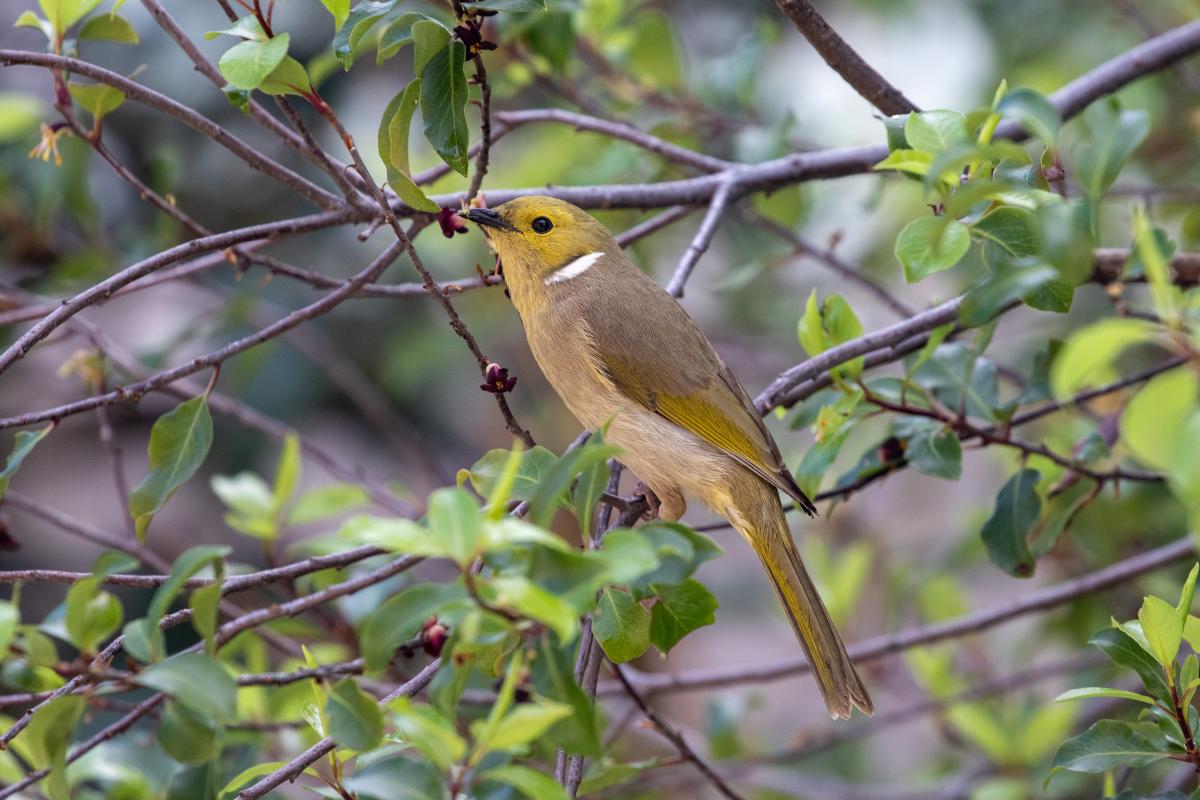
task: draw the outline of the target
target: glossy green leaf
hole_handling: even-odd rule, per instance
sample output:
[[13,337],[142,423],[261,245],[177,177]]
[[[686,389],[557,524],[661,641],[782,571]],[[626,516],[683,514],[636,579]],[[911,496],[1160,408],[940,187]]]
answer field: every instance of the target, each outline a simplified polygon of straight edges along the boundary
[[949,480],[957,480],[961,475],[961,445],[958,435],[951,429],[935,424],[932,428],[926,427],[910,438],[905,451],[905,458],[912,467],[924,474]]
[[387,170],[388,182],[401,200],[413,208],[436,213],[439,209],[412,180],[409,159],[409,139],[411,120],[419,104],[421,81],[417,78],[391,100],[384,112],[378,132],[378,150]]
[[0,498],[2,498],[12,477],[16,474],[24,460],[38,443],[53,429],[55,425],[50,425],[37,431],[20,431],[16,433],[12,449],[9,454],[4,468],[0,473]]
[[1010,303],[1030,295],[1056,280],[1058,273],[1052,267],[1021,264],[1006,260],[996,267],[992,275],[982,283],[972,288],[965,296],[959,307],[959,317],[963,325],[973,327],[982,325],[991,320]]
[[891,170],[908,173],[914,175],[923,176],[927,174],[933,162],[933,155],[925,150],[903,149],[897,149],[891,151],[886,158],[874,165],[873,169],[878,171]]
[[592,615],[592,631],[609,660],[615,663],[624,663],[639,657],[646,651],[650,643],[651,613],[629,592],[613,587],[607,587],[602,590],[600,598]]
[[328,735],[341,747],[360,752],[371,750],[378,746],[382,740],[384,728],[383,713],[375,700],[361,689],[353,679],[346,678],[336,683],[329,692],[325,710],[329,723]]
[[[798,326],[798,338],[810,357],[862,335],[863,326],[845,298],[837,294],[828,295],[820,305],[817,301],[817,293],[814,288],[809,297],[803,315]],[[833,369],[833,374],[848,380],[854,380],[862,373],[863,357],[857,357]]]
[[418,22],[424,20],[437,21],[424,14],[417,12],[407,12],[396,17],[385,20],[380,30],[377,48],[377,65],[381,65],[388,59],[394,56],[405,46],[413,42],[413,35],[412,28]]
[[1146,596],[1138,614],[1138,619],[1144,636],[1150,647],[1150,651],[1161,665],[1173,667],[1178,650],[1182,640],[1184,625],[1184,621],[1170,604],[1155,596]]
[[522,748],[538,739],[555,724],[571,713],[570,707],[564,704],[539,699],[535,702],[518,705],[503,717],[486,736],[480,736],[477,732],[477,747],[481,752],[500,751],[509,751]]
[[563,504],[572,481],[582,472],[597,463],[603,464],[607,459],[620,453],[620,448],[598,441],[566,452],[545,474],[530,500],[529,520],[535,525],[542,527],[549,526],[558,508]]
[[437,490],[430,495],[427,517],[427,524],[432,536],[441,542],[449,556],[463,568],[468,567],[479,553],[482,534],[482,514],[476,501],[468,492],[459,488],[445,488]]
[[1041,476],[1036,470],[1023,469],[1007,481],[998,496],[993,514],[984,525],[981,534],[990,559],[995,565],[1014,577],[1029,577],[1033,575],[1036,563],[1029,549],[1027,538],[1030,531],[1040,516],[1041,501],[1036,491],[1036,486]]
[[92,576],[78,581],[68,590],[65,602],[66,613],[65,620],[71,643],[84,654],[96,653],[97,645],[122,626],[124,619],[124,610],[120,601],[111,593],[101,590],[102,576]]
[[586,694],[574,678],[574,664],[575,648],[558,646],[551,636],[542,636],[538,644],[538,657],[532,664],[532,680],[537,691],[542,697],[571,706],[572,712],[549,730],[547,737],[567,753],[598,757],[604,752],[602,723],[593,698]]
[[717,600],[702,584],[692,578],[678,584],[656,584],[651,587],[657,599],[651,611],[650,642],[665,655],[686,635],[697,629],[714,623]]
[[[589,458],[587,464],[579,474],[572,492],[573,509],[584,541],[588,540],[592,532],[593,519],[596,505],[607,488],[610,476],[610,469],[606,460],[598,458]],[[590,438],[585,447],[595,447],[604,445],[603,432],[598,431]]]
[[[511,499],[529,501],[559,459],[555,454],[546,448],[539,445],[530,449],[521,451],[519,465],[509,494]],[[489,451],[468,470],[459,470],[459,486],[469,479],[476,492],[485,497],[490,497],[495,489],[496,483],[512,452],[508,450],[495,449]]]
[[1104,652],[1116,665],[1134,670],[1141,678],[1148,692],[1153,696],[1167,703],[1171,703],[1169,690],[1165,681],[1163,670],[1154,659],[1150,653],[1125,632],[1116,628],[1107,628],[1095,634],[1089,642]]
[[1156,748],[1150,740],[1126,723],[1113,720],[1101,720],[1093,725],[1086,731],[1064,742],[1055,755],[1052,763],[1054,768],[1077,772],[1098,773],[1121,767],[1133,767],[1144,766],[1167,757],[1168,753]]
[[371,495],[363,488],[357,485],[337,483],[319,487],[304,494],[298,499],[291,511],[288,521],[288,525],[301,525],[325,520],[356,509],[369,502]]
[[[464,67],[466,50],[462,43],[456,40],[433,55],[420,73],[420,102],[425,137],[437,153],[452,169],[465,176],[467,172],[469,139],[465,110],[468,94]],[[428,23],[422,22],[414,26],[414,34]]]
[[228,722],[236,718],[236,683],[224,666],[210,656],[198,653],[183,653],[147,667],[136,675],[134,679],[139,685],[165,693],[181,704],[205,718],[214,722]]
[[137,44],[140,40],[136,31],[129,22],[122,17],[114,13],[98,15],[87,20],[81,27],[77,37],[81,40],[101,40],[129,44]]
[[87,111],[97,120],[101,119],[122,105],[125,99],[125,94],[120,90],[107,84],[99,83],[91,83],[87,84],[72,82],[67,85],[71,96],[76,103]]
[[[526,766],[512,764],[492,769],[480,774],[479,779],[499,782],[514,788],[522,795],[533,800],[568,800],[568,796],[562,786],[551,777]],[[518,2],[518,0],[493,0],[493,2]]]
[[352,8],[338,29],[331,43],[332,52],[346,71],[353,65],[354,52],[362,38],[397,5],[398,0],[385,0],[379,3],[372,0],[363,0]]
[[1143,703],[1150,705],[1154,705],[1156,701],[1147,695],[1126,690],[1100,687],[1082,687],[1063,692],[1055,698],[1055,702],[1060,702],[1084,699],[1107,698],[1125,699]]
[[287,56],[290,39],[288,33],[281,33],[266,41],[247,40],[235,45],[223,54],[217,64],[222,75],[230,84],[239,89],[252,90],[259,88],[283,61]]
[[1121,418],[1120,425],[1121,439],[1141,462],[1155,469],[1166,470],[1175,462],[1181,443],[1187,444],[1179,435],[1194,412],[1200,399],[1200,378],[1191,370],[1181,369],[1167,372],[1153,378],[1129,401]]
[[212,443],[213,429],[206,395],[201,395],[184,402],[158,419],[153,425],[148,448],[149,468],[148,474],[130,494],[129,509],[135,521],[138,538],[144,543],[149,523],[175,491],[195,473],[203,462]]
[[214,39],[221,35],[228,35],[247,40],[266,42],[269,38],[257,18],[252,13],[240,18],[229,28],[207,32],[204,38],[209,40]]
[[930,217],[924,217],[909,223],[900,233],[895,244],[895,255],[903,267],[906,280],[910,283],[919,281],[932,274],[951,268],[965,256],[970,247],[970,230],[960,222]]
[[453,37],[450,31],[437,20],[427,19],[414,21],[410,30],[414,48],[414,64],[413,71],[415,76],[421,77],[425,69],[435,56],[443,52],[449,45]]

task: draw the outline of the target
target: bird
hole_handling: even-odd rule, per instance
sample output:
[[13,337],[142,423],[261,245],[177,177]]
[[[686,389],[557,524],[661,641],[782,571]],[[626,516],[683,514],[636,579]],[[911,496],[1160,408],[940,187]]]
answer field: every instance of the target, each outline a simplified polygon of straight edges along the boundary
[[810,664],[829,713],[835,719],[850,717],[854,708],[870,716],[874,707],[793,541],[779,493],[783,492],[811,517],[817,510],[792,477],[751,399],[682,305],[628,258],[608,229],[585,211],[561,199],[544,196],[522,196],[492,208],[468,208],[459,213],[479,226],[499,258],[507,291],[521,319],[532,354],[553,389],[583,426],[593,431],[607,425],[606,440],[622,449],[620,459],[657,497],[659,518],[676,521],[685,513],[687,496],[698,498],[735,528],[759,557]]

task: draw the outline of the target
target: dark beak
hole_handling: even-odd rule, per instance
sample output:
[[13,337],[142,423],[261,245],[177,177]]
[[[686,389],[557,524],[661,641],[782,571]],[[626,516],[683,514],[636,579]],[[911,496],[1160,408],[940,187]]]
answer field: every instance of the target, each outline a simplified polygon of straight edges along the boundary
[[504,219],[494,210],[486,208],[474,208],[458,213],[468,220],[485,227],[490,227],[507,231],[516,231],[515,227]]

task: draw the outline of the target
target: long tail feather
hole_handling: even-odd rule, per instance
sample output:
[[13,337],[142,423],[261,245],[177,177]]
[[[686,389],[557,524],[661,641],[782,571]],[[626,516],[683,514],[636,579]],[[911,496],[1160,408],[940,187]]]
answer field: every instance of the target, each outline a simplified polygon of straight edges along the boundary
[[736,514],[731,514],[731,521],[747,540],[759,557],[771,580],[794,630],[807,655],[828,709],[833,718],[849,718],[854,707],[869,715],[873,713],[872,702],[816,589],[805,568],[792,538],[776,490],[760,481],[757,488],[737,492],[746,499],[737,503]]

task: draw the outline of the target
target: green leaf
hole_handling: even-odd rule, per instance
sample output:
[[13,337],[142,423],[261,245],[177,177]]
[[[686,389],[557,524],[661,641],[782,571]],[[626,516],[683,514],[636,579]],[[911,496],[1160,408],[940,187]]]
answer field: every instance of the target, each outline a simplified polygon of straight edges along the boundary
[[148,526],[154,516],[178,488],[191,478],[203,462],[212,443],[213,433],[212,421],[207,402],[207,395],[201,395],[184,402],[158,419],[152,427],[148,449],[149,473],[130,494],[129,509],[135,521],[138,539],[144,543]]
[[370,499],[369,493],[363,488],[357,485],[338,483],[316,488],[302,495],[293,507],[288,520],[288,525],[301,525],[329,519],[368,503]]
[[88,20],[81,28],[78,34],[79,40],[103,40],[129,44],[136,44],[140,41],[136,31],[129,22],[122,17],[114,13],[97,15]]
[[600,442],[594,444],[590,442],[583,447],[577,448],[564,454],[547,472],[530,500],[529,520],[535,525],[543,528],[549,526],[556,511],[560,506],[573,479],[594,464],[601,463],[620,452],[620,448]]
[[[607,563],[606,580],[618,584],[629,584],[656,570],[661,564],[654,544],[638,529],[616,529],[608,532],[603,538],[601,548],[596,554]],[[693,556],[697,551],[693,547]]]
[[385,669],[399,645],[415,636],[421,629],[425,621],[435,614],[440,607],[466,595],[464,589],[457,584],[427,583],[409,587],[397,593],[371,612],[362,623],[359,634],[359,640],[366,671],[371,672]]
[[410,31],[413,40],[414,52],[414,75],[420,78],[428,64],[438,55],[447,49],[453,37],[450,31],[438,21],[428,18],[427,19],[414,21]]
[[1155,697],[1168,704],[1172,702],[1162,669],[1153,658],[1150,653],[1125,632],[1114,627],[1104,629],[1095,634],[1089,642],[1100,649],[1118,666],[1134,670],[1141,678],[1148,692]]
[[252,90],[259,88],[283,61],[287,55],[289,44],[289,34],[282,33],[266,41],[248,40],[235,45],[223,54],[218,63],[221,74],[230,84],[239,89]]
[[1146,596],[1138,614],[1138,619],[1143,633],[1150,647],[1150,651],[1164,668],[1173,668],[1175,658],[1182,640],[1184,623],[1174,607],[1160,598],[1153,596]]
[[31,763],[41,767],[49,767],[50,773],[46,782],[46,790],[51,800],[71,800],[66,777],[66,759],[69,743],[87,706],[87,700],[82,695],[65,695],[54,699],[42,706],[32,718],[22,738],[28,750]]
[[1071,310],[1076,285],[1060,278],[1045,281],[1040,287],[1022,295],[1022,299],[1030,308],[1056,313],[1064,314]]
[[1041,94],[1029,88],[1019,88],[1007,92],[996,106],[996,110],[1001,116],[1014,120],[1031,135],[1039,139],[1049,147],[1054,148],[1058,131],[1061,125],[1061,117],[1057,109]]
[[182,653],[150,666],[135,675],[134,680],[138,684],[164,693],[203,717],[214,722],[227,722],[236,719],[236,683],[224,666],[210,656],[198,653]]
[[424,14],[417,12],[407,12],[385,22],[380,30],[377,48],[377,65],[381,65],[388,59],[394,56],[405,46],[413,42],[413,25],[422,20],[436,21]]
[[360,41],[372,28],[377,23],[397,5],[398,0],[386,0],[379,2],[365,0],[355,5],[338,29],[331,43],[332,51],[345,70],[349,70],[353,63],[355,49]]
[[547,8],[545,0],[464,0],[463,5],[479,9],[512,12],[530,12],[543,11]]
[[594,794],[629,781],[636,777],[646,770],[658,766],[660,760],[656,758],[635,762],[618,762],[606,757],[598,761],[591,762],[578,791],[579,796],[590,796]]
[[457,732],[452,721],[430,706],[413,704],[408,698],[402,696],[393,701],[388,708],[394,712],[395,731],[399,739],[417,748],[432,762],[445,772],[463,758],[467,751],[467,743]]
[[910,283],[919,281],[930,275],[953,267],[969,250],[971,241],[970,230],[960,222],[941,218],[925,217],[910,222],[900,233],[895,244],[895,255],[903,267],[906,280]]
[[[538,445],[528,450],[521,451],[519,465],[509,493],[510,499],[529,501],[559,459],[554,453],[542,446]],[[510,450],[492,449],[476,462],[469,470],[459,470],[459,486],[468,478],[476,492],[485,497],[490,497],[494,491],[498,480],[511,454]]]
[[100,0],[38,0],[38,4],[47,19],[60,36],[65,31],[93,10],[99,5]]
[[251,14],[240,18],[230,28],[214,31],[210,31],[205,34],[205,39],[210,40],[222,35],[228,35],[247,40],[265,42],[269,39],[255,15]]
[[[495,781],[511,786],[531,800],[567,800],[567,795],[563,788],[550,776],[521,765],[511,764],[489,770],[479,775],[479,779]],[[530,0],[492,0],[492,2],[521,2]]]
[[[565,704],[538,699],[534,702],[519,705],[500,720],[493,730],[481,737],[477,732],[477,749],[481,752],[517,750],[540,738],[553,726],[571,713],[571,707]],[[476,731],[483,730],[477,726]]]
[[44,113],[42,101],[37,97],[22,92],[0,91],[0,144],[21,140],[32,131],[37,129]]
[[360,760],[353,775],[344,779],[344,787],[355,797],[365,800],[444,800],[447,795],[442,776],[431,763],[403,758],[385,758],[365,763],[366,759]]
[[97,645],[119,628],[124,620],[124,609],[119,600],[109,592],[99,590],[104,577],[94,575],[78,581],[68,590],[65,602],[66,613],[65,620],[71,643],[83,653],[91,654],[96,652]]
[[1156,326],[1144,320],[1131,318],[1104,319],[1078,330],[1066,341],[1054,360],[1051,371],[1051,385],[1057,399],[1065,399],[1087,386],[1100,384],[1114,379],[1116,374],[1111,364],[1121,352],[1130,347],[1152,341],[1156,338]]
[[0,498],[2,498],[12,477],[16,474],[24,460],[38,443],[54,428],[53,423],[44,428],[34,432],[20,431],[15,435],[13,447],[9,455],[4,468],[0,473]]
[[961,445],[958,435],[951,429],[936,424],[931,428],[927,426],[909,439],[905,452],[905,457],[909,464],[921,473],[949,480],[957,480],[961,475]]
[[1012,206],[1001,206],[988,213],[970,227],[973,233],[998,245],[1013,256],[1030,256],[1039,252],[1041,242],[1037,220],[1032,213],[1024,209]]
[[1060,702],[1083,699],[1110,698],[1127,699],[1155,706],[1156,701],[1150,696],[1126,690],[1098,687],[1082,687],[1063,692],[1055,698],[1055,702]]
[[202,545],[188,549],[176,559],[166,581],[157,589],[151,601],[146,617],[126,624],[124,631],[126,652],[145,663],[160,660],[165,650],[162,635],[157,623],[167,612],[176,597],[183,588],[187,580],[206,566],[227,556],[232,550],[228,546]]
[[382,742],[384,726],[383,713],[374,699],[362,691],[354,680],[348,678],[338,682],[330,690],[325,710],[329,723],[328,735],[341,747],[360,752],[372,750]]
[[1035,488],[1041,476],[1036,470],[1023,469],[1007,481],[998,496],[993,514],[984,525],[981,534],[991,561],[997,566],[1014,577],[1032,577],[1035,567],[1035,560],[1030,552],[1027,540],[1028,533],[1040,516],[1041,502]]
[[1121,439],[1141,462],[1150,467],[1161,470],[1169,469],[1176,459],[1181,446],[1188,443],[1180,435],[1200,399],[1200,378],[1192,370],[1173,370],[1152,378],[1129,402],[1120,420]]
[[218,625],[218,610],[222,594],[221,582],[217,582],[197,589],[192,593],[189,602],[189,607],[192,611],[192,625],[205,641],[206,652],[210,655],[215,655],[215,635]]
[[[810,295],[798,327],[798,336],[801,344],[811,357],[863,334],[863,326],[844,297],[836,294],[828,295],[819,307],[815,288]],[[857,357],[833,369],[834,375],[852,381],[862,374],[863,357]]]
[[577,611],[563,599],[547,591],[523,576],[513,575],[504,575],[493,578],[489,583],[494,592],[499,603],[514,609],[524,616],[540,621],[550,627],[564,644],[573,641],[578,629]]
[[893,170],[920,176],[926,175],[933,161],[932,154],[923,150],[903,149],[897,149],[891,151],[886,158],[874,165],[873,169],[878,171]]
[[602,726],[593,698],[586,694],[575,680],[573,658],[576,648],[556,646],[551,636],[541,636],[538,645],[538,658],[533,664],[533,681],[538,693],[543,697],[569,705],[573,712],[550,729],[547,738],[568,753],[596,757],[603,755]]
[[100,120],[120,106],[125,101],[125,93],[109,85],[100,83],[84,84],[72,82],[68,84],[68,89],[74,101],[91,114],[95,120]]
[[636,582],[638,587],[648,587],[654,584],[672,584],[681,582],[691,575],[699,565],[720,555],[723,551],[712,539],[680,523],[659,520],[644,525],[637,529],[652,545],[659,563],[658,568],[642,576]]
[[288,55],[281,61],[260,84],[257,88],[269,95],[275,96],[291,94],[306,97],[312,95],[313,89],[306,69],[300,62]]
[[1129,157],[1145,139],[1149,131],[1148,115],[1143,111],[1122,111],[1114,99],[1105,99],[1093,104],[1084,115],[1091,132],[1091,141],[1078,146],[1074,152],[1075,176],[1087,195],[1094,199],[1103,195],[1112,185]]
[[[465,112],[468,95],[464,66],[466,50],[462,42],[455,40],[435,54],[420,73],[420,103],[425,137],[442,159],[453,169],[463,175],[467,175],[469,136]],[[414,33],[427,24],[423,22],[414,26]]]
[[[610,470],[606,461],[602,459],[589,459],[590,463],[580,472],[572,493],[573,507],[583,540],[587,541],[591,535],[595,506],[605,491],[610,477]],[[598,447],[604,444],[603,431],[596,431],[584,447]]]
[[950,110],[933,110],[909,114],[904,130],[908,145],[912,148],[936,154],[955,145],[967,144],[971,142],[964,115],[959,112]]
[[349,0],[321,0],[322,4],[329,12],[333,18],[335,32],[343,26],[350,12],[350,4]]
[[969,414],[988,420],[995,420],[995,409],[998,403],[998,378],[995,364],[989,360],[981,357],[970,347],[959,341],[939,345],[927,362],[920,369],[913,371],[913,378],[922,386],[932,391],[938,400],[950,408],[964,406]]
[[33,28],[40,30],[46,38],[48,43],[53,43],[55,36],[55,31],[50,22],[39,17],[32,11],[26,10],[21,13],[13,23],[14,28],[26,27]]
[[203,764],[215,757],[219,750],[220,726],[201,714],[173,700],[168,700],[161,718],[157,733],[157,740],[170,757],[179,763],[191,765]]
[[714,613],[718,605],[716,598],[700,583],[692,578],[678,584],[656,584],[651,587],[657,599],[651,611],[650,642],[665,655],[687,634],[697,629],[715,623]]
[[462,568],[468,567],[479,553],[482,527],[482,515],[475,499],[465,490],[458,488],[442,488],[430,494],[427,518],[427,525],[432,534],[442,543],[450,557]]
[[1063,769],[1076,772],[1099,773],[1119,767],[1133,767],[1144,766],[1167,757],[1168,753],[1159,751],[1150,740],[1126,723],[1113,720],[1101,720],[1086,731],[1064,742],[1055,755],[1052,763],[1055,770]]
[[650,642],[651,613],[629,592],[613,587],[605,587],[592,614],[592,631],[609,660],[616,664],[624,663],[639,657],[648,649]]
[[417,78],[391,100],[384,112],[378,132],[378,150],[387,170],[388,182],[402,201],[416,209],[436,213],[440,208],[428,198],[412,179],[409,158],[409,136],[412,117],[419,104],[421,80]]
[[271,489],[261,477],[254,473],[245,472],[232,476],[214,475],[210,480],[210,488],[231,511],[224,516],[225,523],[235,530],[252,537],[268,541],[274,540],[279,535],[279,528],[274,513],[274,501]]
[[0,662],[7,658],[10,645],[13,640],[20,621],[19,608],[11,601],[0,601]]

